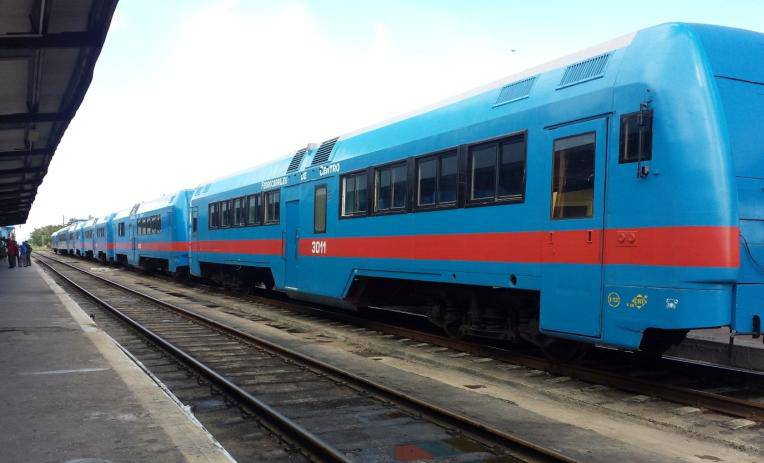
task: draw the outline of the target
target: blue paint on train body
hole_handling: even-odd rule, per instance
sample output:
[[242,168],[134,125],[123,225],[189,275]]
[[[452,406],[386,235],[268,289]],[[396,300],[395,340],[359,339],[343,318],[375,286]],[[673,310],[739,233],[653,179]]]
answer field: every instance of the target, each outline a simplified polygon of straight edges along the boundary
[[[649,329],[676,331],[729,325],[739,333],[751,333],[763,312],[757,303],[764,295],[764,207],[760,197],[764,184],[764,153],[756,137],[764,111],[764,34],[716,26],[670,23],[642,30],[563,61],[529,71],[407,117],[339,138],[331,147],[310,145],[288,173],[292,156],[195,188],[190,194],[190,214],[178,218],[178,228],[188,227],[190,273],[205,277],[221,271],[265,270],[273,279],[265,283],[300,298],[351,307],[358,282],[373,279],[537,294],[540,308],[540,331],[546,335],[636,349]],[[489,205],[471,203],[484,179],[474,165],[483,142],[498,139],[496,151],[521,139],[525,152],[521,188],[512,199]],[[365,171],[356,182],[367,182],[370,197],[378,180],[388,192],[381,167],[399,162],[406,168],[406,206],[398,213],[369,213],[344,218],[342,208],[357,200],[340,188],[343,177]],[[418,208],[422,157],[452,150],[459,163],[458,192],[454,207]],[[577,179],[590,187],[577,190],[561,177],[583,159],[583,152],[593,160],[590,175]],[[325,231],[316,217],[318,191],[326,191]],[[500,99],[521,87],[529,93],[503,103]],[[373,210],[384,198],[366,200],[367,210]],[[278,190],[278,209],[265,203]],[[250,221],[247,208],[253,200],[259,201]],[[134,220],[133,214],[117,214],[114,220]],[[628,128],[637,135],[622,143]],[[499,183],[499,167],[488,173]],[[533,81],[511,89],[513,81]],[[628,157],[635,148],[641,153],[636,159]],[[223,220],[223,207],[234,210]],[[137,266],[137,254],[127,261]]]

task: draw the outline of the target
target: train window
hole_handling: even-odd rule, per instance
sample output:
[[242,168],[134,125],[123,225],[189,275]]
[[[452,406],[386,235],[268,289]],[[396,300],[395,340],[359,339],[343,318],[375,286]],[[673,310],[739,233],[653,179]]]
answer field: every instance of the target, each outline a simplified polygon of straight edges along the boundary
[[470,201],[474,203],[488,203],[524,200],[526,160],[526,144],[525,135],[517,135],[504,139],[472,146],[469,151],[470,167]]
[[234,219],[233,222],[233,226],[240,226],[244,225],[244,211],[243,206],[244,198],[237,198],[233,200],[233,208],[234,212],[233,215]]
[[620,146],[619,163],[628,163],[640,161],[650,160],[652,155],[652,121],[653,115],[652,110],[644,110],[633,113],[627,114],[621,116],[620,138]]
[[156,233],[161,233],[162,225],[161,215],[157,215],[156,218]]
[[221,218],[220,225],[223,229],[230,226],[229,201],[221,201],[220,204],[220,214]]
[[314,193],[314,233],[326,233],[326,221],[327,199],[327,189],[326,185],[316,186]]
[[397,164],[399,165],[388,166],[375,169],[375,212],[384,212],[404,209],[406,206],[407,183],[406,164]]
[[198,209],[195,207],[193,207],[190,212],[191,230],[192,232],[196,233],[198,230]]
[[118,236],[124,236],[125,234],[125,226],[124,222],[118,224]]
[[458,165],[456,151],[451,151],[444,154],[427,157],[417,160],[417,205],[421,207],[446,206],[455,204],[456,200]]
[[419,160],[417,166],[418,188],[418,205],[422,206],[429,205],[434,205],[436,201],[437,179],[437,168],[438,160],[436,156]]
[[492,144],[487,146],[476,147],[471,150],[471,200],[488,199],[493,199],[495,194],[496,166],[496,146]]
[[269,224],[278,224],[280,215],[280,190],[275,190],[264,193],[265,212],[264,223]]
[[261,195],[251,195],[247,197],[247,214],[246,221],[247,225],[254,225],[260,223]]
[[593,217],[595,161],[595,134],[594,132],[554,140],[554,162],[552,182],[552,219]]
[[220,228],[220,203],[216,203],[209,204],[209,214],[208,218],[209,222],[209,228],[213,229],[214,228]]
[[367,174],[365,171],[360,173],[346,175],[342,177],[341,181],[342,191],[342,204],[341,215],[345,217],[365,215],[368,207],[367,178]]

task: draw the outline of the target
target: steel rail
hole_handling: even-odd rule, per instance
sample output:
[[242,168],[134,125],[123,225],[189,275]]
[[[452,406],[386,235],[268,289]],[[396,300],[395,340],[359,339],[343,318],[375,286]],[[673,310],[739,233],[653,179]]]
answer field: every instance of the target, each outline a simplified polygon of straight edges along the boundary
[[[499,444],[509,450],[511,455],[529,462],[577,463],[578,461],[559,452],[534,443],[516,435],[501,430],[490,425],[423,400],[412,397],[376,382],[291,349],[279,345],[253,334],[244,332],[223,322],[217,321],[146,294],[52,257],[46,256],[42,259],[37,255],[38,261],[43,262],[47,259],[78,271],[109,285],[143,298],[155,304],[165,307],[185,316],[199,321],[253,343],[300,363],[325,372],[347,382],[370,391],[377,395],[400,404],[425,415],[437,422],[456,428],[484,440]],[[76,287],[93,298],[97,298],[79,285],[71,283]],[[47,263],[44,264],[69,282],[71,281]],[[249,395],[247,392],[231,384],[237,390]],[[274,413],[279,414],[266,405],[262,404]],[[121,317],[128,318],[123,313]],[[224,380],[220,375],[214,374]]]
[[[204,364],[152,331],[75,282],[56,269],[48,263],[36,256],[38,261],[42,263],[57,275],[99,305],[105,308],[149,339],[185,363],[198,370],[213,383],[224,391],[249,407],[275,427],[282,435],[286,435],[317,461],[350,463],[352,461],[333,447],[313,434],[246,391],[228,380]],[[55,259],[50,259],[95,277],[88,272]],[[121,288],[137,295],[138,293],[121,286]]]

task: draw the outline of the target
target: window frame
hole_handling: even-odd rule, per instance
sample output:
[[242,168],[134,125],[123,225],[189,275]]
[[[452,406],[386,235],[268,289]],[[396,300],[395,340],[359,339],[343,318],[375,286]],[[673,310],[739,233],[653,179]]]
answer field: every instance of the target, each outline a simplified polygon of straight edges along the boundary
[[[645,109],[644,111],[648,113],[649,121],[647,128],[647,132],[649,135],[649,141],[647,149],[648,157],[636,158],[628,160],[624,158],[624,134],[624,123],[627,118],[637,116],[638,118],[642,111],[637,111],[624,114],[621,115],[619,121],[619,149],[618,164],[628,164],[647,161],[651,161],[653,152],[653,142],[654,134],[653,127],[654,113],[652,109]],[[640,142],[644,133],[641,129],[639,132]]]
[[[528,162],[528,131],[527,129],[471,143],[464,145],[465,160],[464,163],[465,168],[464,173],[465,177],[463,194],[464,194],[464,208],[503,205],[525,203],[527,192]],[[500,171],[500,147],[503,142],[522,137],[524,145],[523,155],[524,163],[524,171],[522,187],[522,194],[521,198],[517,198],[510,196],[498,196],[499,179]],[[494,196],[491,198],[472,199],[472,190],[473,182],[471,149],[484,144],[497,144],[497,149],[495,165],[494,190]]]
[[[244,196],[246,204],[246,215],[244,223],[246,227],[254,226],[258,226],[262,224],[262,197],[261,193],[252,193]],[[249,222],[249,214],[251,201],[254,197],[255,201],[256,207],[254,222]]]
[[[262,223],[264,225],[277,225],[280,223],[281,203],[281,188],[276,188],[278,189],[274,189],[262,192],[260,193],[263,195],[263,199],[262,203],[264,207],[264,211]],[[279,211],[278,216],[273,220],[268,220],[268,196],[273,194],[278,192],[278,200],[276,203],[280,206],[278,207]]]
[[[244,215],[246,200],[246,196],[240,196],[232,199],[233,211],[232,217],[233,219],[232,223],[232,227],[244,227],[246,224],[246,219]],[[239,214],[237,217],[236,207],[236,203],[238,200],[240,203],[239,210]]]
[[[369,207],[370,215],[377,216],[406,213],[411,211],[412,181],[412,172],[411,166],[413,157],[408,157],[403,159],[394,161],[379,165],[372,166],[370,170],[370,176],[372,189],[372,193],[369,197],[370,203]],[[405,193],[406,191],[405,203],[403,207],[395,208],[392,207],[392,201],[394,198],[394,191],[391,197],[391,208],[384,210],[377,210],[376,206],[377,202],[377,172],[384,169],[393,169],[398,166],[402,166],[407,169],[405,174],[406,184]],[[391,177],[391,187],[393,183]],[[367,179],[367,189],[369,183]]]
[[[338,189],[339,193],[338,209],[339,213],[338,215],[339,219],[345,219],[371,216],[370,211],[372,201],[369,192],[370,178],[372,178],[372,168],[364,168],[339,175],[339,185]],[[367,185],[366,210],[362,212],[356,212],[349,214],[344,214],[343,208],[344,198],[344,179],[347,177],[356,176],[360,176],[365,174]]]
[[212,230],[215,229],[220,229],[220,202],[216,201],[217,202],[210,202],[208,205],[208,229]]
[[[595,219],[597,212],[597,207],[596,203],[597,197],[597,175],[597,130],[590,130],[584,132],[552,139],[552,148],[551,153],[552,157],[550,170],[548,174],[551,180],[549,195],[549,218],[553,223],[561,221],[572,220],[590,220]],[[593,169],[595,177],[592,187],[592,215],[577,217],[554,217],[554,201],[552,200],[554,192],[554,167],[556,151],[554,147],[556,141],[584,136],[589,134],[593,135],[594,139]]]
[[[464,194],[463,171],[462,154],[459,146],[449,148],[420,155],[413,157],[414,172],[413,197],[411,202],[413,212],[422,212],[451,209],[459,208]],[[456,199],[452,202],[442,203],[438,203],[437,198],[438,193],[441,167],[441,158],[452,154],[456,156],[457,168]],[[436,179],[435,204],[419,205],[419,163],[429,158],[436,158]]]
[[[230,215],[230,207],[229,200],[222,200],[218,202],[220,206],[219,211],[220,220],[219,224],[219,228],[224,229],[231,228]],[[227,223],[224,224],[224,219],[227,215]],[[223,205],[225,205],[225,214],[223,211]]]
[[[328,208],[328,187],[326,183],[315,185],[314,189],[313,206],[313,234],[323,234],[327,232]],[[319,189],[324,189],[324,201],[323,220],[323,230],[318,230],[316,218],[317,218],[317,193]]]

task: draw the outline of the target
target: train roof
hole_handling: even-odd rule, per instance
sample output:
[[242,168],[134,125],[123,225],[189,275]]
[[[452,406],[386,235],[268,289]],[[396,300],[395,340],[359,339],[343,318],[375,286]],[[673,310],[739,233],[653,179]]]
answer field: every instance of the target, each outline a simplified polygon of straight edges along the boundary
[[[320,145],[310,144],[304,149],[286,156],[204,184],[194,189],[194,199],[282,177],[315,168],[323,164],[342,161],[388,147],[390,143],[401,144],[409,141],[400,137],[401,129],[411,138],[421,136],[421,128],[415,119],[419,117],[481,95],[490,94],[495,102],[495,93],[509,84],[542,75],[591,58],[628,46],[639,32],[634,32],[566,56],[514,74],[431,105],[361,129],[325,141]],[[397,132],[392,143],[389,136],[378,136],[390,130]],[[375,143],[370,141],[375,138],[379,140]],[[329,153],[321,153],[328,148]],[[543,100],[544,105],[549,100]],[[527,109],[527,103],[523,109]]]
[[666,33],[675,30],[689,32],[693,37],[711,33],[736,34],[757,34],[749,31],[718,26],[682,23],[666,23],[621,36],[606,42],[514,74],[431,105],[386,121],[327,140],[319,146],[309,144],[305,149],[276,160],[203,184],[195,189],[193,198],[197,199],[248,186],[260,184],[262,190],[298,182],[300,173],[333,163],[340,162],[431,137],[448,138],[441,135],[479,123],[561,102],[570,102],[573,98],[596,93],[616,85],[618,67],[622,64],[623,50],[631,45],[639,38],[640,59],[649,59],[650,50],[657,46],[664,47],[681,46],[671,42],[678,35]]
[[137,214],[143,214],[174,206],[176,204],[184,199],[184,195],[190,194],[189,193],[194,190],[188,189],[183,189],[171,194],[166,194],[151,200],[139,203],[138,207],[134,213]]

